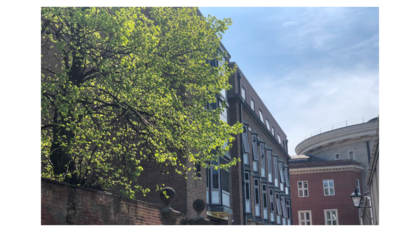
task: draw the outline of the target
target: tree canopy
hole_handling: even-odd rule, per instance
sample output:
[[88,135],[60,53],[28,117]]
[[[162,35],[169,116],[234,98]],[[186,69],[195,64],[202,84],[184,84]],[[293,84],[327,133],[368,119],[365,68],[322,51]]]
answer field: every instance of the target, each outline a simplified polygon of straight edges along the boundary
[[[142,161],[146,160],[175,167],[179,175],[188,172],[185,160],[207,167],[207,163],[226,153],[230,147],[223,146],[227,140],[232,142],[236,134],[242,131],[241,123],[230,126],[218,118],[223,108],[209,109],[208,105],[215,102],[222,89],[230,89],[228,78],[235,70],[228,67],[226,63],[219,67],[210,67],[208,60],[222,60],[222,54],[219,49],[221,37],[231,23],[230,19],[220,20],[211,16],[205,17],[198,15],[197,8],[93,8],[41,8],[41,23],[41,69],[41,158],[42,176],[79,185],[106,190],[120,189],[125,196],[134,197],[134,192],[148,191],[137,184],[137,179],[141,177]],[[237,162],[233,157],[230,163],[220,168],[229,167]]]

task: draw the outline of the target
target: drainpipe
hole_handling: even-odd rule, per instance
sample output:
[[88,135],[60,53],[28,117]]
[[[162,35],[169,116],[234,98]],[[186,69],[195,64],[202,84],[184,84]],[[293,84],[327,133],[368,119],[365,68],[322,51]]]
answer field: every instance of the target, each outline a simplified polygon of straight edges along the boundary
[[[241,171],[242,177],[242,181],[243,199],[243,217],[244,225],[247,225],[246,214],[246,204],[245,187],[244,172],[244,168],[245,168],[243,160],[242,159],[242,173]],[[241,124],[243,122],[242,113],[242,101],[240,101],[240,108],[239,115],[240,113],[239,119]],[[243,140],[241,135],[240,137],[240,154],[243,154],[242,147]],[[241,84],[240,86],[240,74],[241,73],[237,72],[238,82],[238,86],[240,91]],[[241,155],[239,156],[243,159],[243,156]]]
[[371,160],[370,154],[369,141],[366,141],[367,150],[368,158],[368,164],[370,164],[370,158]]

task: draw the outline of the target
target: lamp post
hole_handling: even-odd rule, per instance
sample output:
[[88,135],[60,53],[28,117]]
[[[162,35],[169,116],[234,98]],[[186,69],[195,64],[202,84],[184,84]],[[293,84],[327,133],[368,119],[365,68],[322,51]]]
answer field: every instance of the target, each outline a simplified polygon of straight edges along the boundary
[[[370,206],[364,207],[365,206],[360,206],[362,202],[362,195],[359,194],[358,189],[356,186],[354,191],[350,196],[352,201],[355,207],[359,209],[360,210],[362,208],[369,208],[371,209],[370,212],[371,217],[370,217],[366,215],[371,221],[371,225],[373,225],[373,220],[372,209],[370,199],[370,197],[365,197],[369,200]],[[363,224],[363,220],[361,219],[362,224]]]

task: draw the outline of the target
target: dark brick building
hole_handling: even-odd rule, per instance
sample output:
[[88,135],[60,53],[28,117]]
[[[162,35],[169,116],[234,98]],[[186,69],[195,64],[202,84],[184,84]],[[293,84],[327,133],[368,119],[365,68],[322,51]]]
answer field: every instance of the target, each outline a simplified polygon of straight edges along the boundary
[[351,202],[350,195],[354,190],[355,186],[359,186],[359,192],[363,191],[361,183],[361,173],[365,168],[358,162],[351,160],[327,160],[311,155],[299,155],[292,158],[289,165],[290,171],[291,196],[293,203],[293,224],[298,225],[359,225],[359,216],[358,209],[354,207],[353,203]]

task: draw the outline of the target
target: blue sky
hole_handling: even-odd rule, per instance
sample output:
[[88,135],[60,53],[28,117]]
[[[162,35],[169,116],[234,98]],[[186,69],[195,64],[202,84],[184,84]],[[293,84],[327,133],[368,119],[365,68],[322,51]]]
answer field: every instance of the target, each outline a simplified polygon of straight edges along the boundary
[[220,19],[231,18],[233,23],[224,35],[222,42],[232,56],[231,60],[236,62],[282,128],[288,136],[289,144],[289,155],[295,155],[295,147],[300,142],[311,132],[332,124],[364,116],[378,114],[379,110],[379,9],[357,7],[343,8],[297,7],[299,8],[280,7],[199,7],[204,16],[211,15]]

